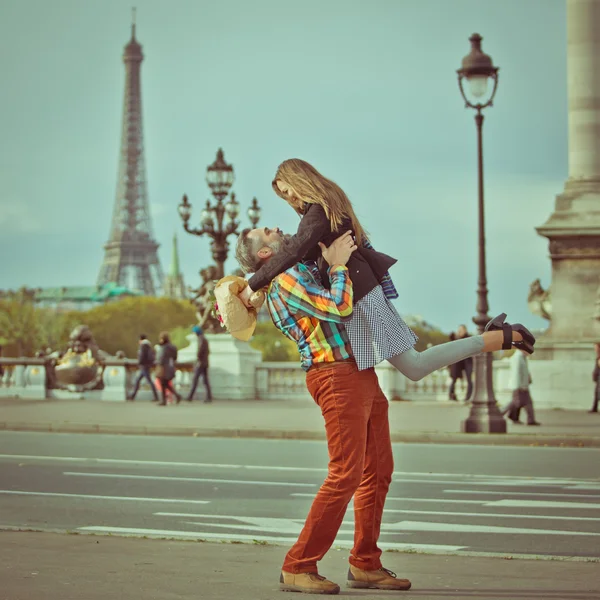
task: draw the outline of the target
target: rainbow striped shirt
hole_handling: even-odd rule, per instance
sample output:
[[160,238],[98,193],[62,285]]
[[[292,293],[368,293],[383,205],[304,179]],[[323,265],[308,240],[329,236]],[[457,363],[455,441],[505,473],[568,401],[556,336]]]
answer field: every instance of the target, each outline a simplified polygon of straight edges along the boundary
[[301,366],[306,371],[315,363],[332,362],[352,358],[352,351],[343,322],[348,320],[352,313],[353,290],[347,267],[336,265],[328,271],[332,289],[326,290],[322,285],[318,274],[303,263],[298,263],[275,278],[269,286],[267,296],[267,306],[273,322],[278,329],[297,344],[301,359]]

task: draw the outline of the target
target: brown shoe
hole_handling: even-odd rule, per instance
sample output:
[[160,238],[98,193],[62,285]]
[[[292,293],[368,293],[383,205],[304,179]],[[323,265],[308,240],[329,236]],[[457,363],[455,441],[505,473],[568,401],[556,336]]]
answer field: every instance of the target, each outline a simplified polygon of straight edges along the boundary
[[339,585],[335,584],[317,573],[305,573],[295,574],[283,571],[282,570],[280,578],[280,591],[300,592],[312,594],[327,594],[334,595],[339,593],[340,589]]
[[348,573],[347,586],[351,588],[363,588],[389,590],[409,590],[411,587],[411,582],[407,579],[398,579],[395,573],[383,567],[377,570],[367,571],[359,569],[351,564]]

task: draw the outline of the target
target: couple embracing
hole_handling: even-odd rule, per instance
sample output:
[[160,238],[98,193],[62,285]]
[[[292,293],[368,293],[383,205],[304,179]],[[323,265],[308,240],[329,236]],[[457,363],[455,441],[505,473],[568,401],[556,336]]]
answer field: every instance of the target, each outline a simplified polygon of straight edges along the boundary
[[296,235],[286,235],[278,228],[245,229],[239,236],[235,255],[245,273],[254,273],[239,298],[248,305],[254,292],[265,288],[268,311],[276,327],[297,344],[309,391],[324,418],[329,455],[328,474],[314,500],[300,536],[285,557],[280,576],[280,590],[324,594],[339,594],[340,586],[319,574],[317,565],[334,542],[349,503],[353,498],[355,521],[354,546],[349,555],[348,587],[407,591],[412,583],[382,566],[378,542],[385,500],[394,473],[387,400],[381,390],[373,367],[385,360],[414,382],[436,370],[480,353],[516,347],[532,354],[535,339],[525,327],[506,323],[504,313],[488,322],[484,334],[456,340],[419,352],[414,349],[417,338],[390,302],[399,296],[387,271],[397,260],[374,250],[344,191],[305,161],[291,158],[280,165],[273,181],[273,190],[302,217]]

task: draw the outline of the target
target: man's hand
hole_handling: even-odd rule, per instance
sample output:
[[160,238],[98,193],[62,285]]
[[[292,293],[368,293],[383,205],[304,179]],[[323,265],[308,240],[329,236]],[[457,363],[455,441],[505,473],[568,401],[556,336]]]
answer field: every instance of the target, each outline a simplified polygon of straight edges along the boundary
[[250,303],[250,298],[254,292],[248,284],[242,291],[241,291],[238,297],[240,298],[246,307],[251,308],[253,307]]
[[339,265],[346,265],[351,255],[357,248],[351,230],[336,239],[328,248],[323,243],[319,242],[323,257],[330,266]]

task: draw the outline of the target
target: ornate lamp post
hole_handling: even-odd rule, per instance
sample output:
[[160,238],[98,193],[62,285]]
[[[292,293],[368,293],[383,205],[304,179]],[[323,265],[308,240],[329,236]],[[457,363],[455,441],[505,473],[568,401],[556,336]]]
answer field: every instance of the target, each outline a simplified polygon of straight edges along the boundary
[[[478,34],[470,36],[471,52],[462,59],[462,67],[457,71],[459,88],[466,107],[474,109],[477,132],[478,158],[478,246],[479,270],[477,292],[477,314],[473,319],[479,333],[483,333],[485,325],[490,319],[489,314],[486,262],[484,203],[482,133],[483,118],[482,109],[491,106],[496,92],[498,81],[498,68],[494,66],[491,58],[481,50],[482,37]],[[506,433],[506,423],[497,406],[493,386],[492,353],[479,354],[474,358],[475,386],[470,415],[462,424],[463,431],[469,433]],[[468,89],[465,91],[465,81]]]
[[[183,196],[182,203],[177,207],[186,232],[199,236],[205,235],[211,238],[211,252],[216,265],[216,280],[224,277],[224,264],[227,258],[229,245],[227,238],[232,235],[239,235],[238,227],[241,223],[237,219],[240,207],[233,192],[225,203],[224,202],[234,181],[233,167],[225,162],[222,149],[218,149],[215,162],[207,167],[206,181],[216,201],[214,206],[209,199],[201,212],[200,227],[190,227],[189,223],[191,216],[192,205],[188,201],[187,195]],[[255,197],[247,213],[252,226],[255,227],[260,217],[260,209]],[[227,215],[228,221],[224,222]]]

